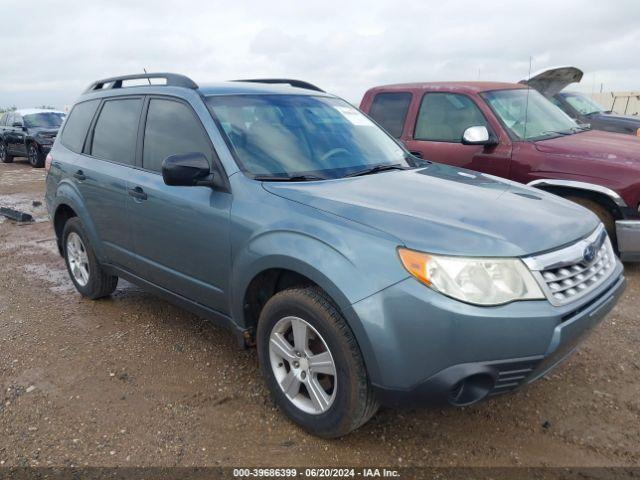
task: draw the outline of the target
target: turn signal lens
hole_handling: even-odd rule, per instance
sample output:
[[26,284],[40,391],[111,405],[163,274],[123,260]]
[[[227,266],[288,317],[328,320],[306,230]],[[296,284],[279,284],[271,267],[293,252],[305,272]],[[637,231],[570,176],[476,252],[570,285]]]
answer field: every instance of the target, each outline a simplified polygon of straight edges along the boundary
[[431,283],[427,274],[427,265],[430,258],[427,254],[403,248],[399,248],[398,251],[399,255],[405,269],[419,280],[429,286]]

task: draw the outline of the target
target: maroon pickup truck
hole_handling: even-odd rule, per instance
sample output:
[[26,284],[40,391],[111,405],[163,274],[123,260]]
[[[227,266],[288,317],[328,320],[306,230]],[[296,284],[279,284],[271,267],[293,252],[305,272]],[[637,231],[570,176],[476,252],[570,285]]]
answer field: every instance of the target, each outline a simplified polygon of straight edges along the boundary
[[444,82],[390,85],[372,88],[366,92],[360,107],[392,135],[403,142],[414,155],[430,160],[466,168],[506,178],[554,193],[583,205],[600,217],[617,247],[622,259],[626,261],[640,261],[640,139],[634,136],[587,129],[579,125],[535,90],[519,84],[484,82]]

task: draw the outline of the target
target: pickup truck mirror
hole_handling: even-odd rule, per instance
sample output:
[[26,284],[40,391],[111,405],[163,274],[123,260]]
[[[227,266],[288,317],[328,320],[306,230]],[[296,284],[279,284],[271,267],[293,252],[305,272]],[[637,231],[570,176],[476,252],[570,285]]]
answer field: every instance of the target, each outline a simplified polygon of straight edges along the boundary
[[491,136],[488,130],[485,126],[472,126],[465,130],[462,136],[462,143],[466,145],[491,145],[498,143]]
[[165,185],[173,186],[215,186],[214,175],[211,171],[205,154],[198,152],[184,154],[172,155],[164,159],[162,165],[162,174]]

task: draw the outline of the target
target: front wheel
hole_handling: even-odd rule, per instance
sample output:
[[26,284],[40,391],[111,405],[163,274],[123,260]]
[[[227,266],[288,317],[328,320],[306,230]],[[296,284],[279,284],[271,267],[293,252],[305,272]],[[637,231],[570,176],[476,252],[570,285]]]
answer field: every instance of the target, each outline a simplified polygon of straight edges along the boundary
[[27,156],[28,160],[32,167],[36,168],[40,168],[44,166],[45,159],[37,144],[32,143],[28,145]]
[[95,299],[110,295],[115,290],[118,280],[117,276],[110,275],[105,272],[98,261],[81,222],[76,216],[68,220],[63,228],[62,242],[65,261],[69,275],[79,293],[91,299]]
[[0,162],[3,163],[11,163],[13,160],[13,156],[9,155],[8,150],[6,143],[2,142],[0,142]]
[[353,334],[338,310],[322,291],[316,288],[288,289],[278,293],[269,300],[261,312],[257,332],[257,343],[260,365],[267,384],[278,406],[293,421],[313,434],[327,438],[332,438],[344,435],[364,424],[377,410],[378,406],[370,386],[362,356]]

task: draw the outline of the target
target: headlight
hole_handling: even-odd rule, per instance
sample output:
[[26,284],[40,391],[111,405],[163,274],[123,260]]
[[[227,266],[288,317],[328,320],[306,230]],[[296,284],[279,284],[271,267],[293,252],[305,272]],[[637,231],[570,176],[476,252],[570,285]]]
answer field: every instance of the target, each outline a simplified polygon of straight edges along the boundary
[[405,268],[416,278],[431,288],[446,295],[468,303],[486,306],[504,304],[515,300],[536,299],[545,299],[544,295],[531,273],[522,261],[516,258],[468,258],[427,254],[399,247],[398,253]]

